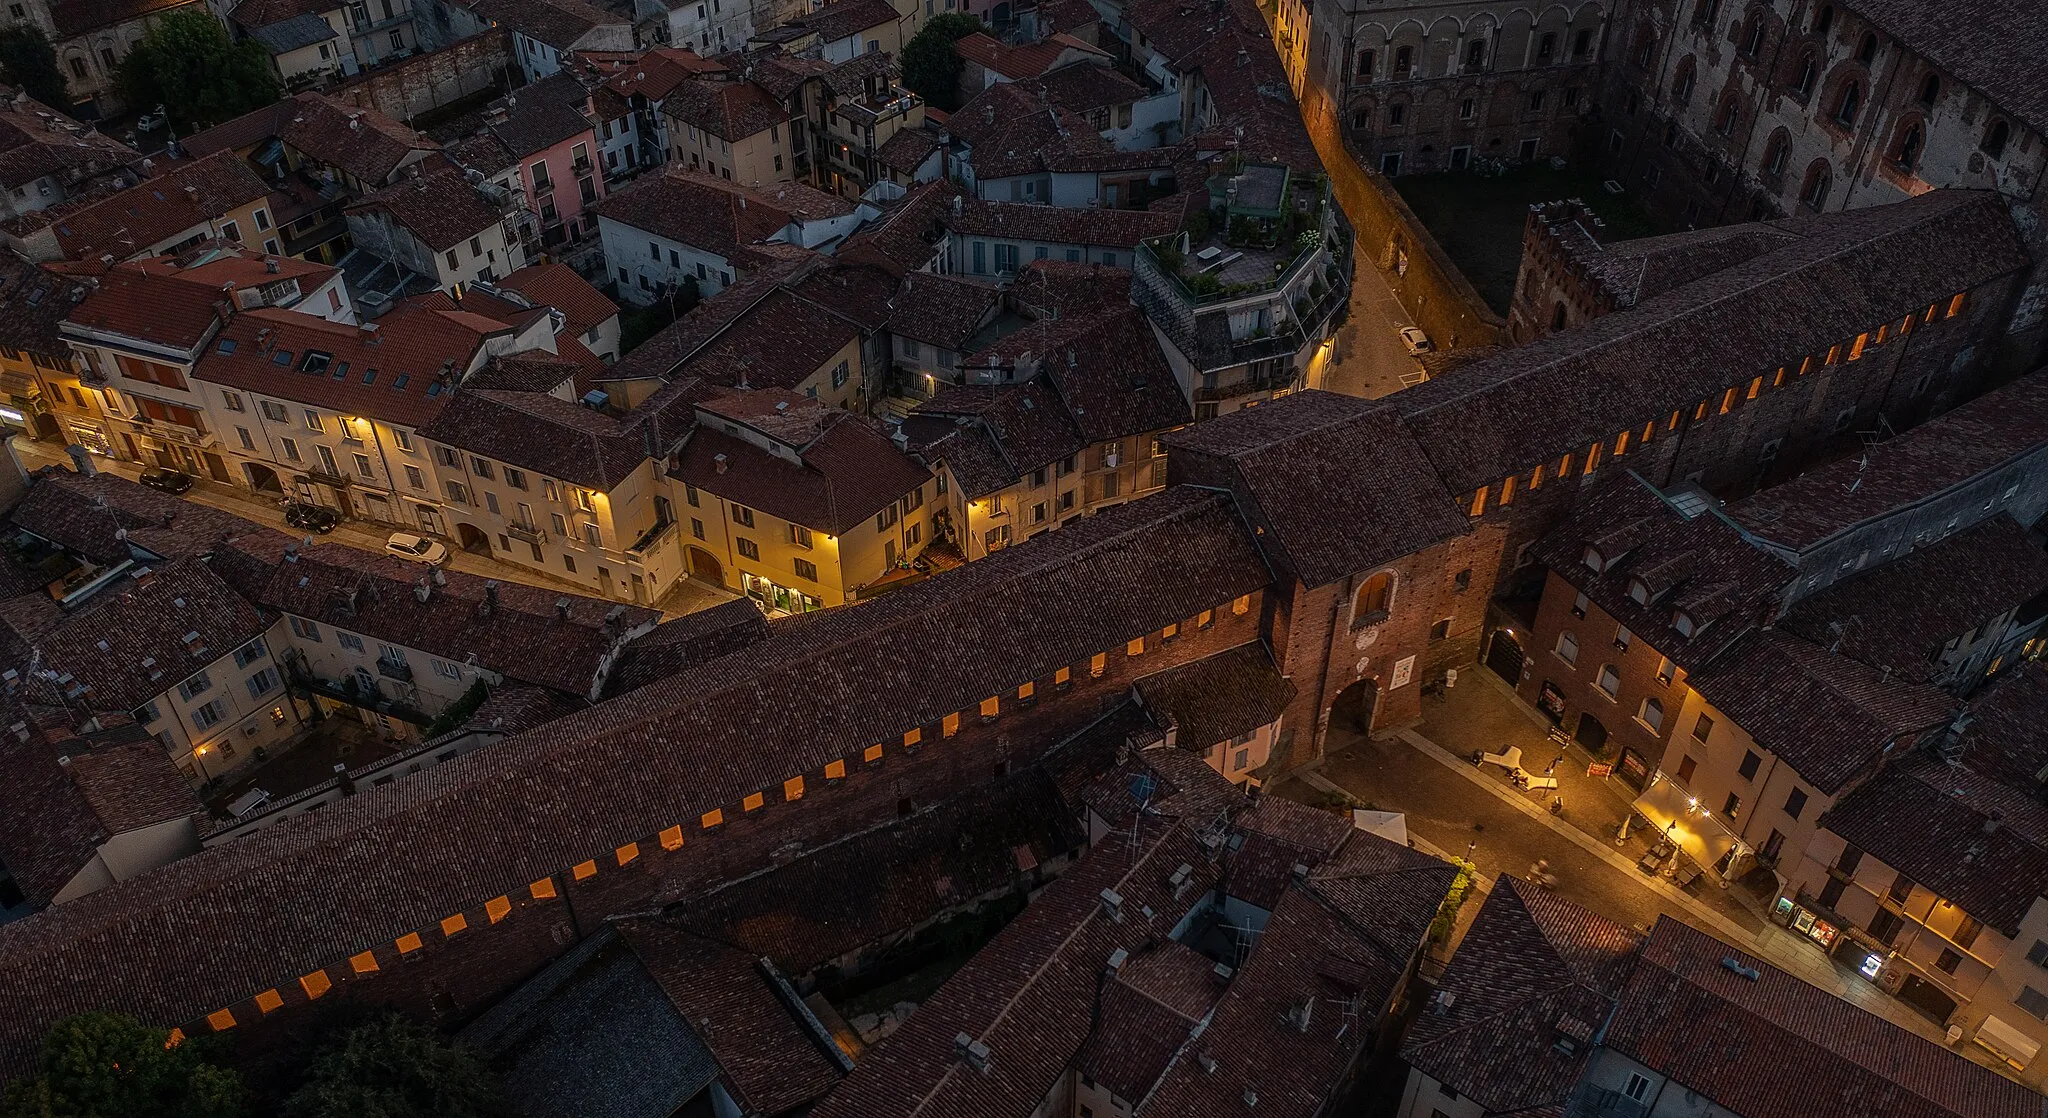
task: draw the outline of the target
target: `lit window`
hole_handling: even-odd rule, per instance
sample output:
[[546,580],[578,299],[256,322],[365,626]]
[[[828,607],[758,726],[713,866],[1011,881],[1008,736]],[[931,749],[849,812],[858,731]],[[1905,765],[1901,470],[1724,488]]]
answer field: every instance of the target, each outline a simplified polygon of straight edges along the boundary
[[700,820],[702,828],[708,829],[721,825],[723,821],[722,809],[714,809],[703,814]]
[[486,902],[485,910],[488,920],[492,923],[497,923],[509,915],[512,905],[508,896],[501,896]]
[[253,1002],[262,1013],[267,1014],[281,1008],[283,1004],[283,999],[276,989],[270,989],[257,994]]
[[208,1015],[207,1020],[209,1024],[216,1032],[225,1031],[234,1027],[237,1022],[231,1010],[221,1009]]
[[804,795],[805,785],[803,777],[797,776],[784,782],[783,789],[786,801],[791,801],[799,799]]
[[555,883],[552,877],[547,877],[531,883],[529,891],[532,898],[538,900],[555,898],[557,894]]
[[418,933],[409,932],[395,939],[395,946],[401,954],[408,954],[421,949],[423,945],[422,939]]
[[660,832],[658,838],[661,845],[664,850],[672,851],[680,848],[684,843],[683,829],[678,825],[666,828]]
[[365,951],[351,957],[350,962],[353,972],[359,975],[372,973],[378,971],[379,966],[372,951]]
[[467,928],[467,921],[465,916],[459,913],[445,918],[440,922],[441,930],[445,938],[451,937]]
[[577,881],[585,880],[595,875],[598,870],[594,859],[581,862],[574,866],[572,870],[572,878]]
[[743,811],[749,812],[760,809],[765,803],[765,795],[759,792],[749,794],[743,798],[742,805]]
[[624,866],[639,858],[639,849],[637,843],[628,843],[615,849],[615,858],[618,865]]
[[309,1000],[318,999],[332,988],[332,982],[325,970],[317,970],[300,978],[299,982],[303,990]]

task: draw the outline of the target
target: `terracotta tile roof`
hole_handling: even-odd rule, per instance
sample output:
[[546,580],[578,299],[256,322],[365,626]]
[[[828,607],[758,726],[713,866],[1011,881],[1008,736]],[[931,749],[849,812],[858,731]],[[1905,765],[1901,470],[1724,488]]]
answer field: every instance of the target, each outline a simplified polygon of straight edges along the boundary
[[[578,137],[595,142],[589,93],[573,74],[561,72],[493,101],[485,113],[479,133],[450,150],[460,163],[465,153],[487,162],[491,157],[472,143],[479,140],[492,141],[515,163]],[[502,166],[478,167],[486,175],[495,174]],[[500,110],[505,114],[501,121],[494,118]]]
[[1105,56],[1099,48],[1061,32],[1055,32],[1034,43],[1015,45],[1002,42],[980,30],[955,41],[955,51],[962,59],[974,62],[1013,81],[1021,81],[1042,75],[1068,50],[1081,51],[1084,55]]
[[148,250],[156,244],[236,208],[264,198],[270,190],[242,158],[229,152],[168,164],[160,174],[111,195],[81,199],[28,216],[25,220],[55,229],[58,244],[68,259],[84,259],[107,254],[123,260]]
[[1942,15],[1913,0],[1858,0],[1853,11],[1902,41],[1909,50],[1985,93],[1992,102],[2039,131],[2048,131],[2048,81],[2027,61],[2048,52],[2048,21],[2039,7],[2025,0],[1972,0]]
[[371,186],[390,182],[404,164],[440,147],[424,135],[375,110],[342,103],[310,90],[181,140],[181,147],[193,156],[251,148],[274,137],[316,161],[341,170]]
[[133,149],[14,89],[0,91],[0,157],[0,187],[19,188],[53,175],[70,182],[111,174],[142,157]]
[[1824,794],[1833,796],[1896,748],[1902,752],[1926,732],[1948,725],[1959,704],[1935,688],[1885,676],[1876,670],[1780,631],[1765,631],[1750,638],[1712,664],[1694,671],[1686,681],[1717,709]]
[[1133,249],[1141,242],[1177,231],[1181,223],[1177,214],[1156,211],[1100,208],[1075,208],[1016,202],[994,202],[975,199],[966,201],[946,222],[956,235],[975,235],[1024,241],[1040,241]]
[[741,387],[793,389],[820,370],[828,360],[862,335],[859,325],[827,307],[779,286],[747,308],[737,321],[687,354],[675,371],[723,387]]
[[615,317],[619,312],[619,306],[594,287],[571,267],[557,262],[548,262],[517,270],[497,281],[497,286],[519,292],[537,306],[546,306],[562,311],[567,321],[567,333],[579,335]]
[[[1438,478],[1420,442],[1404,427],[1393,407],[1310,390],[1256,408],[1242,409],[1166,437],[1174,451],[1220,459],[1248,517],[1267,527],[1264,543],[1278,564],[1310,587],[1321,586],[1470,532],[1468,519]],[[1371,488],[1343,483],[1363,467],[1378,480]]]
[[[1437,985],[1437,993],[1410,1026],[1400,1056],[1413,1067],[1471,1099],[1487,1112],[1519,1113],[1562,1104],[1568,1099],[1591,1050],[1590,1039],[1609,1017],[1643,940],[1638,933],[1502,874]],[[1569,1049],[1557,1043],[1562,1036],[1574,1042]]]
[[670,476],[733,501],[832,535],[843,535],[932,479],[929,471],[861,418],[847,414],[799,448],[800,466],[747,441],[701,425],[677,457]]
[[[1215,871],[1187,828],[1172,820],[1146,820],[1135,844],[1108,843],[1083,856],[947,981],[902,1027],[868,1051],[857,1069],[813,1112],[816,1118],[920,1112],[966,1116],[1028,1114],[1046,1094],[1088,1039],[1097,985],[1114,949],[1133,953],[1149,940],[1166,935],[1202,896]],[[977,1070],[955,1051],[955,1037],[963,1033],[990,1050],[986,1070]],[[1182,863],[1193,866],[1194,885],[1177,900],[1167,877]],[[1099,895],[1106,889],[1121,896],[1120,919],[1106,915]]]
[[1104,305],[1118,305],[1130,302],[1131,272],[1126,269],[1109,267],[1098,263],[1072,263],[1047,259],[1025,263],[1006,293],[1018,306],[1027,309],[1040,318],[1073,315],[1100,310]]
[[[298,550],[294,558],[278,566],[263,596],[263,605],[335,628],[418,649],[456,664],[466,664],[564,694],[590,697],[600,687],[618,650],[635,630],[651,629],[659,619],[658,611],[513,583],[488,584],[491,580],[445,569],[428,581],[423,565],[338,545],[324,544]],[[421,602],[416,590],[425,583],[429,597]]]
[[1134,685],[1148,710],[1159,723],[1176,727],[1176,740],[1179,748],[1200,752],[1278,720],[1295,694],[1295,686],[1281,675],[1262,643],[1256,641],[1168,670],[1140,678]]
[[941,146],[937,134],[925,128],[904,128],[897,131],[876,150],[876,158],[881,165],[905,175],[913,175]]
[[1807,551],[1842,532],[2048,447],[2048,371],[2036,371],[1870,448],[1861,456],[1839,459],[1728,507],[1729,516],[1767,541],[1797,551]]
[[[1189,1018],[1118,979],[1106,981],[1097,995],[1093,1028],[1072,1060],[1073,1069],[1122,1100],[1133,1102],[1144,1099],[1184,1045],[1200,1018]],[[1167,939],[1161,948],[1178,948],[1179,944]]]
[[911,187],[902,199],[885,207],[881,216],[868,222],[844,241],[835,256],[842,263],[867,264],[898,276],[924,269],[936,257],[947,234],[945,224],[953,198],[963,196],[959,187],[944,179]]
[[1233,14],[1192,54],[1181,58],[1175,68],[1198,71],[1202,88],[1209,96],[1217,119],[1232,131],[1237,152],[1246,157],[1283,163],[1299,173],[1320,173],[1322,165],[1279,61],[1279,55],[1261,17],[1254,11],[1248,16]]
[[1387,959],[1399,958],[1420,948],[1459,872],[1448,862],[1354,828],[1348,840],[1336,853],[1312,868],[1305,890],[1332,911],[1344,917],[1361,936],[1378,946]]
[[896,22],[904,18],[889,0],[832,0],[823,6],[800,16],[794,21],[819,35],[821,42],[828,43],[859,34],[872,28]]
[[464,171],[451,163],[436,170],[410,177],[384,187],[347,206],[345,213],[383,212],[434,252],[444,252],[503,222],[505,213],[466,180]]
[[[38,676],[36,682],[50,704],[69,702],[90,708],[130,712],[261,636],[270,621],[198,559],[183,559],[119,577],[36,638],[42,667],[57,677]],[[213,680],[213,686],[240,688],[240,678]],[[27,665],[14,665],[27,675]]]
[[786,101],[807,81],[820,78],[832,71],[833,65],[821,59],[792,55],[775,46],[765,49],[724,56],[720,60],[729,68],[736,68],[739,77],[759,85],[773,96]]
[[637,954],[613,926],[605,924],[460,1031],[458,1039],[482,1052],[515,1101],[515,1113],[525,1116],[576,1115],[580,1118],[637,1118],[675,1114],[721,1075],[716,1059]]
[[60,334],[60,325],[77,301],[82,300],[90,290],[89,285],[74,278],[50,272],[23,260],[0,261],[0,346],[67,362],[72,352]]
[[189,351],[209,340],[227,305],[217,291],[137,268],[119,267],[84,281],[90,293],[70,310],[64,321],[74,325],[150,341]]
[[[692,420],[687,393],[696,386],[680,381],[621,418],[542,392],[463,387],[418,433],[423,437],[601,492],[611,492],[651,458],[663,455],[690,430]],[[576,366],[556,359],[552,364],[564,378],[575,375]]]
[[[1248,1113],[1310,1118],[1327,1113],[1359,1055],[1373,1043],[1368,1022],[1389,1002],[1415,947],[1385,954],[1340,917],[1297,888],[1288,888],[1280,898],[1246,963],[1240,968],[1192,1050],[1183,1053],[1138,1113],[1179,1118],[1231,1118]],[[1307,1005],[1310,1011],[1304,1028],[1287,1018]]]
[[960,351],[971,337],[985,325],[1002,303],[1002,289],[954,277],[920,273],[905,276],[901,286],[889,300],[888,327],[891,333],[945,349]]
[[562,52],[568,52],[586,35],[598,27],[614,25],[631,25],[631,16],[619,15],[578,0],[467,0],[467,8],[494,24],[501,24]]
[[[1243,527],[1220,494],[1173,489],[1110,510],[848,610],[823,612],[757,645],[423,773],[408,782],[359,790],[346,809],[301,816],[26,920],[0,926],[0,988],[10,992],[12,1012],[0,1016],[0,1067],[25,1068],[50,1021],[93,1005],[122,1004],[148,1020],[188,1021],[466,908],[697,815],[859,751],[1068,663],[1266,586],[1270,580]],[[939,661],[951,665],[945,674],[875,667]],[[525,819],[520,843],[504,842],[502,819]],[[976,622],[994,611],[1016,619],[998,630]],[[151,945],[148,966],[134,964],[144,944]]]
[[903,929],[922,927],[946,913],[990,897],[1030,888],[1036,868],[1074,854],[1087,839],[1050,777],[1034,766],[990,784],[953,793],[906,819],[834,839],[787,862],[706,890],[664,895],[674,925],[774,960],[790,974],[809,975],[863,950],[893,944]]
[[762,972],[757,956],[678,930],[656,919],[621,922],[619,932],[716,1059],[726,1085],[745,1114],[782,1114],[821,1096],[841,1080],[841,1065],[821,1048],[822,1039],[793,1017],[784,997],[796,996],[787,987],[778,995],[775,976]]
[[764,194],[705,174],[671,166],[655,174],[646,175],[609,195],[595,206],[598,216],[728,258],[740,256],[743,249],[772,237],[796,220],[796,215]]
[[769,636],[769,626],[759,607],[742,597],[660,623],[652,631],[632,641],[622,653],[609,679],[608,692],[614,696],[679,674],[702,663],[744,648]]
[[826,306],[868,331],[880,331],[887,325],[891,312],[891,304],[897,285],[895,277],[880,268],[835,262],[829,266],[817,268],[786,282],[792,291],[801,297]]
[[597,67],[603,78],[604,87],[623,97],[641,96],[653,103],[660,103],[681,83],[700,74],[719,72],[724,67],[691,51],[672,47],[653,47],[633,57],[609,59]]
[[1915,757],[1902,760],[1848,795],[1822,818],[1820,825],[2012,939],[2033,905],[2048,889],[2048,812],[2026,792],[1932,758]]
[[1839,582],[1797,604],[1779,623],[1784,629],[1815,643],[1912,682],[1929,682],[1939,675],[1938,658],[1947,644],[2048,591],[2048,555],[2009,515],[2004,514]]
[[359,416],[415,427],[425,426],[448,404],[452,389],[490,337],[510,329],[501,325],[489,336],[482,330],[488,319],[406,303],[374,321],[374,329],[329,321],[294,311],[264,309],[242,313],[227,325],[196,366],[196,379]]
[[996,381],[1025,380],[1036,368],[1082,438],[1089,443],[1166,430],[1189,422],[1189,406],[1144,314],[1128,304],[1112,304],[1082,313],[1043,318],[1006,336],[962,361],[962,369],[1001,369]]
[[[983,90],[949,116],[945,124],[955,139],[970,147],[969,159],[978,179],[985,180],[1074,168],[1086,157],[1108,157],[1114,150],[1082,116],[1049,103],[1042,91],[1013,82],[1002,82]],[[1158,159],[1157,153],[1134,153],[1133,158]]]
[[2017,667],[2002,674],[1989,689],[1978,693],[1971,705],[1971,718],[1963,738],[1968,766],[1990,777],[2015,785],[2039,784],[2048,770],[2048,666],[2037,662]]
[[162,746],[131,723],[103,732],[75,735],[67,713],[58,709],[25,707],[11,700],[0,713],[0,860],[34,907],[45,907],[97,854],[99,845],[119,833],[203,812],[200,802],[171,763]]
[[[226,512],[153,490],[115,474],[101,473],[88,477],[57,467],[47,467],[35,473],[29,491],[7,516],[11,523],[65,549],[105,565],[133,557],[133,546],[145,543],[153,553],[176,558],[213,553],[224,540],[239,537],[258,550],[274,545],[279,555],[289,536]],[[217,573],[245,590],[237,574],[217,569]],[[117,531],[126,531],[128,539],[117,538]]]
[[[1569,514],[1531,550],[1531,555],[1659,652],[1692,671],[1769,622],[1796,572],[1772,553],[1752,544],[1739,529],[1711,509],[1689,518],[1659,492],[1631,475],[1601,482],[1577,501]],[[1689,637],[1674,627],[1675,616],[1682,611],[1695,627]],[[1604,565],[1598,573],[1585,564],[1588,548],[1598,551]],[[1636,602],[1631,588],[1640,580],[1649,600]]]
[[[1745,1118],[1794,1118],[1819,1113],[1842,1114],[1861,1112],[1908,1118],[2031,1118],[2042,1110],[2041,1096],[1956,1053],[1667,916],[1661,918],[1642,947],[1638,964],[1621,991],[1615,1016],[1604,1032],[1603,1043]],[[1754,980],[1728,966],[1730,959],[1758,974]]]
[[1147,96],[1145,88],[1105,61],[1101,63],[1073,63],[1028,79],[1040,88],[1051,103],[1072,112],[1082,113],[1132,103]]
[[786,125],[791,118],[789,110],[780,100],[752,82],[711,77],[697,77],[679,84],[662,103],[662,113],[705,131],[728,142],[738,142],[777,125]]
[[[1687,407],[1763,374],[1850,341],[1874,324],[1898,319],[2026,266],[2003,200],[1984,192],[1942,189],[1896,204],[1783,224],[1800,240],[1588,323],[1467,365],[1393,397],[1453,492],[1467,493]],[[1554,405],[1533,413],[1525,403],[1540,398]]]

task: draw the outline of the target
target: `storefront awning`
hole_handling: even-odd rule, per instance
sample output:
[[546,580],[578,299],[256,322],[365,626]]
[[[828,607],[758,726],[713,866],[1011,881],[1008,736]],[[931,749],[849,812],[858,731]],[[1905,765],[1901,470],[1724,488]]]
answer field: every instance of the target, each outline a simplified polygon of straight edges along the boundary
[[1682,787],[1661,774],[1634,803],[1635,810],[1648,819],[1655,828],[1674,841],[1685,854],[1701,867],[1712,867],[1738,843],[1735,837],[1703,804],[1697,803]]
[[2038,1052],[2041,1045],[2016,1027],[1995,1016],[1987,1016],[1979,1026],[1974,1041],[2012,1064],[2015,1068],[2024,1069]]

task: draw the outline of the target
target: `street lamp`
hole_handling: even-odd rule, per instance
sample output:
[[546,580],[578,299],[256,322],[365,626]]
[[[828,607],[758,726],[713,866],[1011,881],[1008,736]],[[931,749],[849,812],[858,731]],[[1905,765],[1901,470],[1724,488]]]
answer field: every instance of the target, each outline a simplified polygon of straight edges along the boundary
[[209,745],[202,744],[195,747],[193,753],[195,764],[201,776],[203,783],[210,783],[211,779],[201,759],[210,749]]

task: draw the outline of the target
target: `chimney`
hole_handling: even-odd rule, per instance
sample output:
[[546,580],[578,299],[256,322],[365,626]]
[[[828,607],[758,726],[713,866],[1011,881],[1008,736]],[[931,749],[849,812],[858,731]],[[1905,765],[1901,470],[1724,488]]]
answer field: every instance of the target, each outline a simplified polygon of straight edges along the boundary
[[354,795],[355,787],[353,781],[349,775],[347,764],[343,762],[336,762],[332,767],[339,791],[345,797]]
[[1109,973],[1114,974],[1118,973],[1129,958],[1129,952],[1123,948],[1117,948],[1110,953],[1106,966]]
[[187,185],[183,188],[188,200],[197,203],[199,199],[199,191],[196,185]]
[[558,618],[562,620],[568,620],[570,615],[571,601],[566,595],[556,598],[555,607]]
[[494,578],[485,581],[484,590],[485,597],[482,606],[482,612],[487,616],[494,612],[498,602],[498,593],[499,583]]
[[728,460],[727,455],[721,453],[714,455],[714,467],[717,474],[722,474],[726,473],[728,465]]
[[1122,896],[1112,889],[1106,887],[1100,891],[1098,897],[1102,914],[1108,919],[1115,922],[1122,922],[1121,907],[1123,900]]
[[267,274],[278,274],[280,271],[280,262],[275,256],[265,257],[265,269]]
[[413,587],[414,595],[419,602],[426,603],[431,599],[432,591],[428,583],[424,579]]
[[960,1059],[975,1071],[985,1073],[989,1070],[991,1052],[987,1045],[974,1039],[965,1032],[956,1034],[955,1041],[956,1057]]

